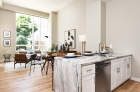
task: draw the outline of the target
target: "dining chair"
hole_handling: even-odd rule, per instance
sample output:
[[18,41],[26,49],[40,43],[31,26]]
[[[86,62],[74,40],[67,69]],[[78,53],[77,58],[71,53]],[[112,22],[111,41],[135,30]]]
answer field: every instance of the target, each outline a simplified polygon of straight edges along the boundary
[[81,55],[81,52],[76,52],[75,55]]
[[41,54],[41,51],[39,50],[35,50],[36,55],[37,54]]
[[[45,63],[41,60],[38,60],[36,59],[37,55],[36,54],[32,54],[31,57],[31,59],[30,70],[29,75],[30,75],[32,67],[33,64],[34,66],[33,73],[35,69],[36,64],[37,65],[40,65],[41,67],[42,76],[43,74],[42,65]],[[34,62],[33,63],[33,61],[34,61]]]
[[14,70],[15,68],[15,64],[17,63],[21,63],[19,64],[24,63],[25,63],[25,67],[26,69],[26,64],[31,61],[31,59],[26,57],[26,54],[15,54],[14,61]]
[[56,57],[61,57],[66,55],[66,53],[56,53]]

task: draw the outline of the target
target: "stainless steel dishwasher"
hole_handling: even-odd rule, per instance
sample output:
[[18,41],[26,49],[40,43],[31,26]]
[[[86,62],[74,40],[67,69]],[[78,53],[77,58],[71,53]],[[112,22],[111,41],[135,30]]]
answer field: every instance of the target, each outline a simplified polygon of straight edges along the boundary
[[95,89],[96,91],[94,92],[111,92],[111,61],[109,60],[105,61],[95,63],[96,67],[95,82]]

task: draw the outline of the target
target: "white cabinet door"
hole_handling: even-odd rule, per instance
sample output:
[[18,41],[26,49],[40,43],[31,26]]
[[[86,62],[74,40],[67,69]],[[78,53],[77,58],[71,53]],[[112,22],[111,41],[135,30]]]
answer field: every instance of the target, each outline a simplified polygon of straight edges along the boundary
[[95,92],[95,74],[91,74],[91,75],[86,76],[82,78],[82,92]]
[[127,64],[127,72],[126,70],[127,76],[127,78],[128,80],[131,76],[131,62],[130,62],[128,63]]
[[111,92],[113,90],[117,87],[123,82],[122,79],[122,65],[119,65],[119,66],[112,68],[111,69]]
[[122,80],[123,82],[127,80],[127,64],[125,63],[123,64],[122,75]]
[[117,74],[117,68],[115,67],[116,68],[111,68],[111,92],[115,87],[116,89],[117,84],[116,80]]
[[[125,57],[121,59],[116,59],[111,61],[114,61],[112,62],[111,73],[111,92],[113,90],[125,81],[131,77],[131,56],[127,56],[129,57]],[[123,61],[120,61],[121,60]]]
[[119,86],[122,82],[122,65],[119,65],[117,68],[117,78],[116,76],[117,86]]

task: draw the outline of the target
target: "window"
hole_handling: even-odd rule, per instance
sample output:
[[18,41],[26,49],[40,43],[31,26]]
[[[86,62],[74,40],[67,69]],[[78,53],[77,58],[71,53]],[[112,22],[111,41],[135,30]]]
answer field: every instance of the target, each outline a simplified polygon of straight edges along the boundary
[[44,18],[37,17],[28,15],[22,14],[17,13],[16,16],[16,50],[21,49],[39,49],[43,51],[46,51],[47,49],[47,44],[48,44],[45,37],[43,36],[46,36],[48,31],[47,32],[48,19]]

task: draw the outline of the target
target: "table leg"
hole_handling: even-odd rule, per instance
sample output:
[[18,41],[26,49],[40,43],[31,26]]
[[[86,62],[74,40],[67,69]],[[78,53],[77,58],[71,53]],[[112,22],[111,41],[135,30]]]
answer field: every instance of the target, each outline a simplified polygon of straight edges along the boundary
[[47,61],[46,59],[41,70],[42,71],[43,71],[43,67],[44,68]]

